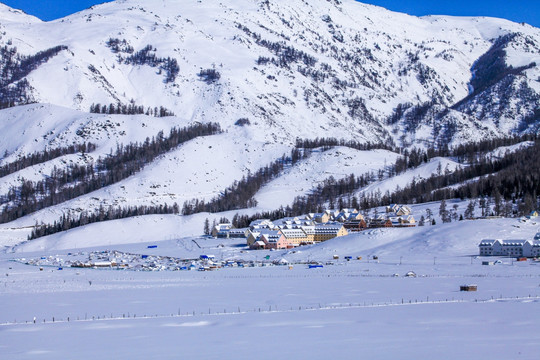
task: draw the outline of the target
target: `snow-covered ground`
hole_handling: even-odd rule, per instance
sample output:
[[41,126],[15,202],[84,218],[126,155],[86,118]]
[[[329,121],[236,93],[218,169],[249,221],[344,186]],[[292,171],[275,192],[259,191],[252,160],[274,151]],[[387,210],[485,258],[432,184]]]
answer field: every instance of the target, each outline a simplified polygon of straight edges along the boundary
[[[405,229],[376,229],[293,250],[273,251],[247,251],[243,241],[195,237],[177,238],[172,235],[188,223],[158,227],[144,239],[127,236],[108,237],[102,223],[88,231],[80,229],[22,244],[0,254],[0,304],[0,350],[9,359],[76,357],[84,360],[114,355],[138,359],[156,357],[167,359],[196,355],[206,358],[272,358],[284,354],[294,358],[338,358],[357,359],[359,355],[377,358],[434,358],[449,359],[473,357],[535,359],[539,349],[539,324],[535,321],[540,300],[540,262],[517,262],[505,257],[496,266],[483,266],[477,246],[482,237],[527,238],[534,236],[540,226],[535,220],[498,219],[467,221]],[[272,261],[286,259],[292,266],[269,266],[222,268],[215,271],[136,271],[78,268],[38,267],[10,261],[44,257],[64,257],[71,252],[87,253],[106,249],[135,254],[159,255],[190,259],[212,254],[219,260]],[[133,235],[144,227],[123,219],[113,223]],[[459,286],[466,284],[478,284],[478,292],[459,292]],[[321,261],[323,268],[307,269],[306,261]],[[417,277],[404,277],[409,270],[415,272]],[[352,256],[353,260],[345,261],[344,256]]]

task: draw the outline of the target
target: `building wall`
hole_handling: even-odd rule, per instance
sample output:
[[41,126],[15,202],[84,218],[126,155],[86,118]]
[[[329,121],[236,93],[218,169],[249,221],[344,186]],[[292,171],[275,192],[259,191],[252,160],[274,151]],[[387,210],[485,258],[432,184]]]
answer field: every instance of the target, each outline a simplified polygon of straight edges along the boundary
[[540,256],[540,244],[527,241],[522,244],[517,244],[515,243],[511,245],[498,240],[491,245],[485,245],[479,246],[479,252],[481,256],[501,256],[522,257],[520,256],[529,257],[535,257]]

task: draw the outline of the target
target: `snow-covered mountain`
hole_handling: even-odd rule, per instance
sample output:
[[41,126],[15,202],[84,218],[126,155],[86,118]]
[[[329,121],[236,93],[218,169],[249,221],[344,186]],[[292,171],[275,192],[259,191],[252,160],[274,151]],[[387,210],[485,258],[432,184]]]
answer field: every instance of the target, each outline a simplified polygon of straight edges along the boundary
[[[35,151],[88,142],[98,145],[95,153],[64,156],[1,178],[0,190],[3,195],[23,178],[35,181],[46,178],[52,169],[74,163],[85,164],[122,144],[144,141],[160,132],[194,123],[219,122],[224,130],[222,134],[198,138],[157,159],[136,176],[21,220],[20,226],[53,221],[68,210],[95,209],[101,205],[180,203],[193,198],[210,199],[249,173],[289,152],[297,138],[333,137],[364,142],[393,142],[400,146],[445,144],[538,131],[540,92],[540,29],[495,18],[414,17],[350,0],[293,0],[285,2],[264,0],[118,0],[48,23],[0,4],[0,106],[0,153],[2,165]],[[317,181],[331,175],[337,178],[382,169],[399,155],[385,150],[372,154],[352,149],[338,149],[333,153],[309,158],[261,191],[256,197],[266,210],[290,200],[275,199],[276,188],[287,187],[285,198],[310,192]],[[109,115],[109,104],[138,107],[145,113],[173,112],[176,116]]]
[[[120,0],[100,5],[57,21],[44,22],[4,6],[0,7],[1,45],[16,50],[18,55],[31,56],[52,49],[56,49],[30,73],[4,77],[3,90],[28,81],[15,101],[47,103],[88,112],[92,104],[133,103],[147,107],[165,107],[184,119],[214,121],[230,126],[240,118],[247,118],[272,141],[319,135],[345,136],[372,141],[390,138],[407,143],[453,139],[458,142],[481,136],[499,136],[536,127],[539,104],[540,29],[494,18],[413,17],[354,1],[296,0],[286,2],[253,0],[152,1]],[[212,68],[219,77],[213,80],[200,74]]]

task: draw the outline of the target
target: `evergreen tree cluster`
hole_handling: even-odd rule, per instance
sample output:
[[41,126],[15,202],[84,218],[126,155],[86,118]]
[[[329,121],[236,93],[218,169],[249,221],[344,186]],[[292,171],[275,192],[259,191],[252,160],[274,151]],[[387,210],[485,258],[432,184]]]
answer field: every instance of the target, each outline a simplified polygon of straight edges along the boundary
[[[107,41],[107,45],[113,53],[117,53],[119,62],[129,65],[143,66],[144,65],[159,69],[160,75],[163,71],[165,75],[164,83],[171,83],[175,81],[180,71],[180,68],[177,60],[171,57],[163,58],[158,57],[155,53],[157,49],[151,45],[147,45],[142,49],[140,51],[134,52],[134,50],[125,39],[123,40],[111,38]],[[130,54],[124,58],[120,53]]]
[[20,105],[28,104],[34,102],[30,94],[31,86],[25,78],[26,76],[60,52],[69,49],[65,46],[57,46],[28,56],[18,54],[16,47],[0,46],[0,109]]
[[114,103],[108,104],[110,105],[93,104],[90,107],[90,113],[105,114],[133,115],[144,115],[158,117],[163,117],[174,116],[175,114],[171,111],[162,106],[153,108],[149,107],[145,108],[144,106],[136,105],[133,101],[128,105],[119,103],[115,105]]
[[236,126],[248,126],[252,124],[248,118],[239,118],[235,123]]
[[427,151],[421,149],[413,148],[410,150],[404,150],[402,156],[397,159],[395,164],[393,168],[394,172],[392,175],[400,174],[406,171],[406,170],[420,166],[423,163],[427,163],[429,158]]
[[134,143],[123,146],[119,144],[115,152],[104,158],[100,158],[92,165],[82,165],[71,164],[65,169],[55,168],[49,178],[35,183],[22,178],[20,186],[11,188],[7,195],[0,197],[0,206],[4,206],[0,213],[0,223],[9,222],[31,213],[75,198],[118,182],[136,173],[157,157],[171,150],[182,143],[200,136],[214,135],[221,132],[220,125],[213,123],[192,125],[181,129],[172,128],[168,137],[161,132],[151,139],[147,138],[144,143]]
[[295,147],[305,149],[311,149],[320,148],[325,151],[338,146],[347,147],[363,151],[379,149],[383,149],[396,152],[399,152],[399,149],[389,142],[385,143],[371,143],[369,142],[363,143],[351,140],[338,139],[329,137],[330,138],[301,139],[297,138]]
[[200,79],[209,85],[214,83],[218,81],[221,77],[221,75],[216,69],[210,68],[208,69],[201,69],[198,75]]
[[109,47],[113,53],[122,53],[133,54],[134,50],[134,49],[125,38],[121,40],[117,38],[109,38],[106,43],[107,47]]
[[106,210],[101,206],[97,213],[91,213],[83,212],[77,217],[73,217],[69,215],[65,215],[57,221],[52,224],[44,224],[36,225],[32,231],[28,239],[30,240],[68,230],[74,228],[97,222],[121,219],[138,216],[160,214],[179,214],[179,205],[175,203],[171,206],[165,204],[157,206],[148,206],[110,207]]
[[47,149],[42,152],[36,152],[29,155],[25,155],[19,158],[15,161],[4,165],[0,167],[0,177],[3,177],[21,170],[25,168],[49,161],[64,155],[79,153],[93,152],[96,148],[95,144],[89,143],[85,143],[83,144],[76,144],[65,147],[51,149]]

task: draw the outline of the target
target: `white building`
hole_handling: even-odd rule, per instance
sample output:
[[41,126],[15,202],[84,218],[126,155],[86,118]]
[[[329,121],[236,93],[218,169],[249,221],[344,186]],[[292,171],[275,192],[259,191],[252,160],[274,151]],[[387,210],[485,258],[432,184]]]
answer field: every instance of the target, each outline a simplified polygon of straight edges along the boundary
[[480,256],[501,256],[524,257],[536,257],[540,256],[540,240],[508,239],[510,240],[492,239],[485,239],[479,244]]

